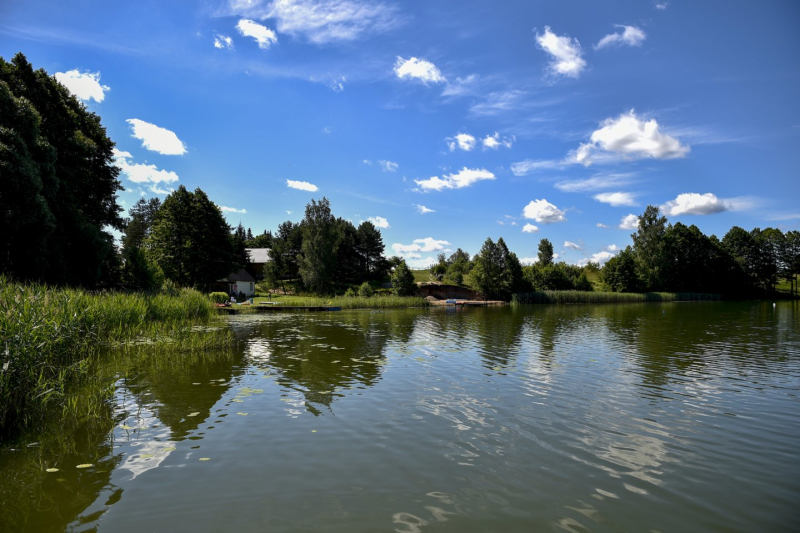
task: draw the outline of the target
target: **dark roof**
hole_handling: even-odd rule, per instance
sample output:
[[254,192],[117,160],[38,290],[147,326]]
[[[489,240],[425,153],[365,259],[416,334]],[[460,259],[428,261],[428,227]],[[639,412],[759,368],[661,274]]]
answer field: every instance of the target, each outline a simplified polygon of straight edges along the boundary
[[241,281],[246,282],[253,282],[257,281],[248,273],[244,269],[230,274],[224,279],[219,281],[237,282]]

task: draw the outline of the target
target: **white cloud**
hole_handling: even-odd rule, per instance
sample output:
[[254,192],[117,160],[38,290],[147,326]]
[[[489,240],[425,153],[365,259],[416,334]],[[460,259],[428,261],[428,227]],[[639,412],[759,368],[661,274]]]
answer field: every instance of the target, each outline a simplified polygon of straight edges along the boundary
[[536,171],[545,169],[549,170],[565,168],[569,163],[565,161],[545,160],[532,160],[528,159],[520,162],[512,163],[511,168],[513,174],[517,176],[523,176]]
[[317,186],[308,182],[302,181],[287,180],[287,187],[311,192],[315,192],[319,189]]
[[142,141],[142,145],[149,150],[157,152],[164,155],[182,155],[187,151],[183,142],[172,131],[138,119],[129,119],[125,121],[132,125],[133,131],[133,137]]
[[421,239],[415,239],[412,244],[406,245],[399,243],[392,244],[391,247],[397,255],[405,257],[414,257],[419,258],[421,253],[449,251],[446,247],[452,244],[445,240],[437,240],[430,237]]
[[242,208],[243,209],[238,209],[226,206],[219,206],[219,209],[223,212],[239,213],[243,214],[247,213],[246,209]]
[[379,163],[382,168],[384,172],[394,172],[399,168],[399,164],[398,163],[386,160],[380,160]]
[[620,250],[620,249],[617,245],[613,244],[606,246],[606,250],[611,252],[615,252]]
[[533,265],[539,261],[539,257],[524,257],[519,259],[520,263],[525,266]]
[[334,42],[353,41],[364,35],[384,32],[397,27],[405,22],[405,18],[399,15],[396,7],[384,3],[353,0],[275,0],[269,3],[262,0],[229,0],[232,13],[263,19],[270,18],[275,20],[278,32],[296,36],[303,36],[311,42],[317,44],[325,44]]
[[701,194],[693,193],[678,194],[677,199],[666,202],[661,208],[663,213],[667,216],[692,215],[708,215],[730,210],[731,206],[711,193]]
[[371,166],[373,164],[371,160],[365,159],[361,161],[363,164]]
[[379,216],[369,217],[368,216],[367,221],[371,222],[376,228],[386,229],[390,228],[390,226],[387,219]]
[[475,148],[476,142],[476,138],[469,134],[463,133],[459,133],[453,138],[447,138],[448,146],[451,152],[456,150],[457,148],[463,151],[470,151]]
[[423,214],[432,213],[436,211],[428,208],[423,205],[415,204],[415,206],[417,209],[419,213]]
[[679,140],[662,133],[656,120],[640,120],[632,109],[629,113],[620,115],[619,117],[606,119],[599,128],[592,133],[589,143],[583,143],[571,154],[574,161],[584,165],[588,165],[596,161],[602,162],[615,156],[627,159],[641,159],[646,158],[665,159],[682,158],[691,151],[689,147],[681,144]]
[[523,226],[522,231],[524,233],[535,233],[539,231],[538,227],[532,224],[528,223],[527,223]]
[[634,173],[613,173],[611,174],[597,174],[589,178],[578,180],[571,180],[558,182],[554,186],[562,192],[582,192],[600,190],[624,186],[633,182]]
[[248,19],[242,19],[237,23],[236,28],[242,36],[254,38],[258,44],[259,48],[264,49],[268,49],[270,45],[277,42],[277,36],[274,31],[258,23]]
[[613,46],[627,45],[630,46],[640,46],[646,38],[646,34],[639,28],[634,26],[620,25],[615,25],[615,27],[624,29],[620,32],[616,32],[605,36],[593,47],[598,50],[606,47]]
[[518,90],[510,90],[506,91],[494,92],[487,95],[484,100],[471,106],[470,113],[477,116],[490,116],[499,114],[504,112],[517,110],[521,105],[521,101],[526,93]]
[[320,131],[325,134],[329,134],[333,131],[327,126],[326,126]]
[[432,63],[426,60],[413,57],[407,60],[398,55],[394,68],[394,72],[399,79],[416,79],[421,81],[425,84],[446,82],[446,80],[438,68]]
[[537,199],[530,202],[523,210],[523,216],[527,219],[532,219],[539,223],[548,224],[566,221],[565,212],[559,209],[554,205],[550,203],[545,199]]
[[586,61],[581,56],[581,46],[577,39],[572,39],[567,36],[559,36],[555,34],[550,30],[549,26],[545,26],[544,34],[536,33],[536,41],[540,48],[552,56],[552,59],[549,65],[550,72],[554,75],[565,76],[577,78],[587,65]]
[[633,214],[629,214],[621,219],[620,223],[618,227],[619,229],[630,230],[638,230],[639,217]]
[[344,82],[346,82],[346,77],[342,75],[342,76],[332,78],[327,84],[328,87],[335,92],[342,92],[344,89]]
[[113,154],[116,166],[120,168],[122,173],[126,176],[129,181],[136,183],[149,183],[153,184],[160,183],[171,183],[179,181],[179,177],[176,173],[171,171],[159,170],[156,165],[138,164],[131,163],[132,155],[128,152],[121,151],[115,148]]
[[669,2],[655,2],[654,6],[655,6],[656,9],[661,10],[666,10],[669,4],[667,3]]
[[603,229],[605,229],[609,228],[609,226],[605,224],[597,222],[596,227]]
[[482,139],[483,149],[497,149],[502,146],[507,148],[511,148],[513,143],[515,140],[515,136],[507,137],[501,139],[499,134],[500,133],[496,132],[492,135],[488,135]]
[[232,50],[234,49],[234,45],[233,41],[231,37],[219,34],[214,34],[214,44],[215,48]]
[[612,258],[615,254],[606,251],[602,251],[592,255],[591,257],[582,259],[577,262],[577,266],[584,266],[590,262],[597,263],[602,265]]
[[570,241],[565,241],[563,245],[566,248],[574,250],[582,250],[582,246],[578,244],[574,243]]
[[434,176],[426,180],[414,180],[422,192],[434,191],[440,191],[446,189],[457,189],[467,187],[479,181],[486,180],[494,180],[496,175],[485,169],[469,169],[464,167],[456,174],[443,175],[442,178]]
[[605,193],[601,193],[594,195],[594,199],[600,202],[608,204],[612,206],[636,206],[635,196],[633,193],[623,192],[607,192]]
[[110,87],[100,84],[100,72],[93,73],[89,72],[81,73],[76,69],[65,72],[59,72],[55,73],[56,80],[63,85],[74,95],[80,99],[86,101],[93,99],[98,103],[103,101],[105,96],[105,91],[109,91]]
[[448,81],[446,86],[442,93],[442,96],[462,96],[472,94],[474,86],[478,83],[479,76],[475,74],[471,74],[463,78],[457,77],[454,83]]

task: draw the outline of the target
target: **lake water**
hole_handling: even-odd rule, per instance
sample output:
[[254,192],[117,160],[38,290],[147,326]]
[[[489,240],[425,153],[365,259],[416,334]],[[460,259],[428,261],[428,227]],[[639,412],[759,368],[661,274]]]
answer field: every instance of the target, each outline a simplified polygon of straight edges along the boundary
[[785,532],[800,529],[800,305],[796,302],[539,306],[454,310],[357,311],[332,313],[242,315],[228,318],[240,345],[233,354],[221,359],[129,368],[115,381],[115,405],[108,407],[106,421],[91,429],[74,429],[56,451],[39,445],[0,452],[0,531],[207,532],[436,532],[628,531],[643,532]]

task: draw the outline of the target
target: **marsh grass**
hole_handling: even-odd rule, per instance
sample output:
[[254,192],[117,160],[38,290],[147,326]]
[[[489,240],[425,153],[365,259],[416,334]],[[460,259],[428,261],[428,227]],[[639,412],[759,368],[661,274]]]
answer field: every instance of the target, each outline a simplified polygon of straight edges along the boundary
[[[305,296],[283,296],[270,300],[277,306],[315,306],[338,307],[345,309],[386,309],[395,308],[428,307],[430,303],[423,298],[410,296],[406,297],[387,295],[376,295],[371,297],[349,296],[338,296],[329,298]],[[270,301],[265,298],[257,298],[255,304]]]
[[688,301],[720,301],[720,295],[704,293],[627,293],[580,291],[541,291],[517,294],[512,295],[512,304],[548,304],[581,303],[615,303],[638,302],[665,302]]
[[196,291],[184,289],[174,296],[158,294],[93,293],[77,289],[57,289],[36,283],[14,283],[0,275],[0,440],[22,429],[34,426],[43,420],[47,412],[59,412],[72,401],[68,396],[69,387],[90,376],[91,359],[98,356],[105,346],[146,345],[173,346],[181,350],[200,350],[230,342],[231,337],[223,332],[192,332],[192,326],[207,323],[212,316],[212,308],[207,297]]

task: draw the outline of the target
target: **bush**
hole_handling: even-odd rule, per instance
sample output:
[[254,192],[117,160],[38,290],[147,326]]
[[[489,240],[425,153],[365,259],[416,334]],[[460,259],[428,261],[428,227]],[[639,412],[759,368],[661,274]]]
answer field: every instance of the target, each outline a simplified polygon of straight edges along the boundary
[[209,296],[212,303],[218,304],[222,304],[228,302],[229,296],[224,292],[212,292]]
[[359,286],[358,291],[358,296],[368,298],[372,296],[374,292],[369,283],[365,282]]
[[349,288],[345,291],[344,296],[345,297],[351,298],[357,296],[356,292],[351,288]]

